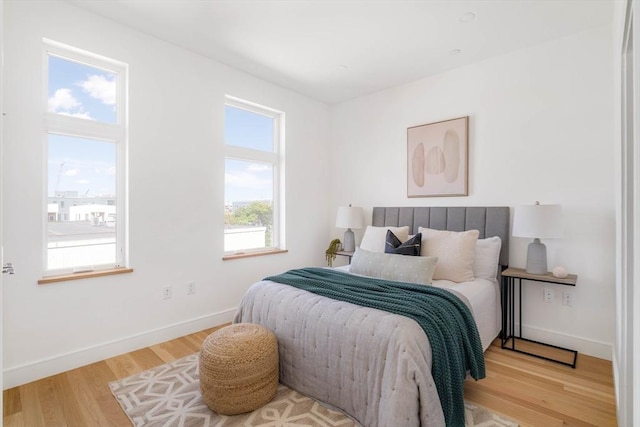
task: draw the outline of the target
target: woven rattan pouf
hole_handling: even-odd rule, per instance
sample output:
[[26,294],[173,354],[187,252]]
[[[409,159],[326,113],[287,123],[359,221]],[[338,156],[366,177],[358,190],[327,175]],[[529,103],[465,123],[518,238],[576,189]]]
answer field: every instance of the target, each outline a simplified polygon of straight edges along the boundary
[[203,343],[199,359],[200,384],[203,400],[211,410],[219,414],[232,415],[253,411],[269,402],[275,395],[279,379],[279,366],[277,340],[273,333],[261,325],[248,323],[239,323],[221,328],[208,336]]

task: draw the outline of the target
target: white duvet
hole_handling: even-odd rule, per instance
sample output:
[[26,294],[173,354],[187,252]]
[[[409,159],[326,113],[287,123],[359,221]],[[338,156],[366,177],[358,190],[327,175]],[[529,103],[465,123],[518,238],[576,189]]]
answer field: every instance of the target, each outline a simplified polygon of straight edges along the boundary
[[454,290],[462,294],[469,300],[474,318],[482,341],[483,351],[487,349],[492,342],[499,334],[501,327],[501,318],[500,291],[497,281],[493,281],[485,279],[477,278],[470,282],[456,283],[445,280],[434,280],[432,285],[442,288]]
[[[497,280],[490,280],[476,277],[473,281],[458,283],[446,280],[434,280],[431,285],[442,288],[453,290],[465,296],[469,301],[482,343],[483,351],[486,351],[489,346],[498,335],[501,329],[501,314],[500,289]],[[349,264],[335,269],[345,272],[349,272]]]

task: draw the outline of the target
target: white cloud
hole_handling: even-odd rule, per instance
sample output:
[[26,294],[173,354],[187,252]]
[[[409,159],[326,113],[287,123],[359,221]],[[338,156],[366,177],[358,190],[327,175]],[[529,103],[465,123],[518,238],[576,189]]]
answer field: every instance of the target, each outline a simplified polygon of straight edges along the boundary
[[74,181],[78,184],[88,184],[91,182],[88,180],[82,179],[80,180],[79,180]]
[[107,168],[105,171],[106,175],[112,176],[116,174],[116,170],[115,166],[114,166]]
[[71,89],[67,88],[62,88],[56,90],[53,96],[48,99],[48,111],[57,114],[93,120],[93,119],[88,112],[83,111],[83,105],[79,100],[72,95]]
[[115,105],[116,101],[116,83],[115,78],[109,80],[103,75],[90,75],[87,80],[77,83],[82,89],[92,97],[100,100],[103,104],[110,105]]
[[48,111],[51,112],[58,113],[62,111],[68,112],[74,109],[81,108],[81,104],[71,93],[71,89],[66,88],[62,88],[55,91],[54,95],[48,99]]
[[76,168],[72,169],[70,169],[66,171],[64,171],[63,175],[66,176],[77,176],[80,171],[80,169]]

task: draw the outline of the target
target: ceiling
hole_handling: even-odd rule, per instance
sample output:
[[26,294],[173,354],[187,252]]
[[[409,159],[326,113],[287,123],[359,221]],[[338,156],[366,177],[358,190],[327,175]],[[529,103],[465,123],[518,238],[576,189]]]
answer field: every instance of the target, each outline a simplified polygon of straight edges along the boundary
[[[334,104],[552,39],[611,23],[613,10],[613,0],[285,0],[108,0],[67,0],[73,4],[131,27],[329,104]],[[475,19],[465,23],[463,16],[470,17],[469,13],[475,14]]]

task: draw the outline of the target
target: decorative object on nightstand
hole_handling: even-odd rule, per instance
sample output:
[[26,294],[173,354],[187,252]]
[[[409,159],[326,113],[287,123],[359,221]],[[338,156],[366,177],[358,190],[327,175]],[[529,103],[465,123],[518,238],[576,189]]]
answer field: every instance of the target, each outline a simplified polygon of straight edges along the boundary
[[363,212],[361,207],[352,207],[351,204],[347,207],[339,207],[337,212],[336,225],[337,228],[345,228],[348,230],[344,232],[343,250],[347,252],[351,252],[355,251],[355,236],[352,229],[360,229],[363,225]]
[[341,246],[341,243],[339,239],[333,239],[330,243],[330,244],[325,253],[326,260],[329,267],[332,267],[332,262],[335,260],[336,256],[340,250]]
[[560,266],[556,266],[558,267],[553,268],[552,273],[554,277],[559,278],[566,278],[568,275],[567,271],[564,267]]
[[527,257],[526,272],[530,274],[548,274],[546,246],[539,240],[542,238],[559,238],[563,237],[563,233],[562,210],[561,205],[542,205],[538,202],[534,205],[526,205],[515,207],[513,226],[513,236],[517,237],[534,238],[534,241],[528,245]]

